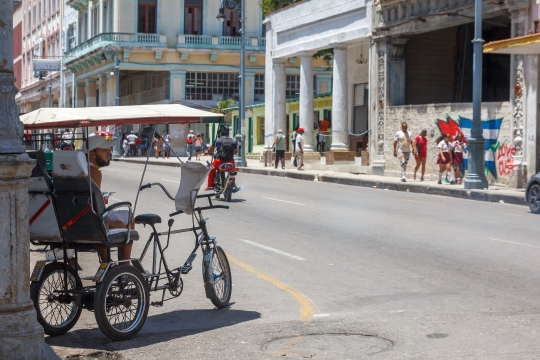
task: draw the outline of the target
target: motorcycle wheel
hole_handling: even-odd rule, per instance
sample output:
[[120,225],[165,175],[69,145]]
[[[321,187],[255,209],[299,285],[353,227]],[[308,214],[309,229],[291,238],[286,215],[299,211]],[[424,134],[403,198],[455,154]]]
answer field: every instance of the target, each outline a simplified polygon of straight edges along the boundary
[[224,195],[226,202],[230,202],[232,197],[232,188],[228,186],[226,190],[225,191]]

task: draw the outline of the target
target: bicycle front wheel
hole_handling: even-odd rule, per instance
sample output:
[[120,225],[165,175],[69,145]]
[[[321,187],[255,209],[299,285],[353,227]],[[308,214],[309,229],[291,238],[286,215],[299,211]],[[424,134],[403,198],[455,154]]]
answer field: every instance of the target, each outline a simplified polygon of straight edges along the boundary
[[146,282],[140,272],[132,266],[123,264],[114,267],[107,273],[102,281],[97,286],[94,303],[94,307],[96,321],[101,331],[109,338],[116,341],[127,340],[137,334],[144,324],[148,313],[149,305],[149,291]]
[[205,288],[207,297],[211,300],[214,305],[219,308],[224,308],[228,306],[232,292],[232,280],[229,263],[225,253],[221,247],[217,246],[212,253],[211,262],[212,266],[210,266],[210,262],[206,255],[203,259],[203,266],[206,272],[205,277]]

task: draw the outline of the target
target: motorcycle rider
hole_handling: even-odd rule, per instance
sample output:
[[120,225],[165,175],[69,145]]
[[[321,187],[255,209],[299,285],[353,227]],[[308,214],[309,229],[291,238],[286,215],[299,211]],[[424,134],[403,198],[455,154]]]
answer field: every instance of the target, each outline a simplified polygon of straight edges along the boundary
[[230,163],[235,166],[234,156],[237,152],[238,145],[236,141],[229,137],[229,129],[226,125],[222,124],[220,126],[220,138],[216,140],[215,145],[215,158],[212,164],[214,168],[210,172],[208,178],[208,184],[204,191],[209,190],[213,188],[215,177],[216,171],[220,165],[226,163]]

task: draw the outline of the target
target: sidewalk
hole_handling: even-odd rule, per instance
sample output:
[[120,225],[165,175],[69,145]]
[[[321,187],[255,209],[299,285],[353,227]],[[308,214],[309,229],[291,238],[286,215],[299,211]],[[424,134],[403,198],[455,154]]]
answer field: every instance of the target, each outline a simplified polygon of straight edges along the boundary
[[[501,202],[520,205],[527,205],[524,199],[525,195],[525,189],[514,189],[503,186],[490,186],[488,190],[465,190],[463,185],[452,185],[448,184],[438,185],[436,181],[429,180],[421,182],[410,179],[404,183],[397,177],[389,177],[381,176],[314,170],[299,171],[295,169],[275,170],[272,166],[266,167],[257,160],[248,160],[246,168],[239,168],[239,172],[262,175],[278,176],[302,180],[323,182],[354,186],[367,187],[389,190],[438,195],[459,198],[492,202]],[[164,159],[151,157],[148,164],[166,166],[179,166],[179,162],[176,158]],[[120,158],[115,161],[120,161],[144,164],[146,158],[140,157],[136,158]],[[210,156],[203,156],[201,162],[210,161]],[[187,161],[187,157],[181,157],[182,161]]]

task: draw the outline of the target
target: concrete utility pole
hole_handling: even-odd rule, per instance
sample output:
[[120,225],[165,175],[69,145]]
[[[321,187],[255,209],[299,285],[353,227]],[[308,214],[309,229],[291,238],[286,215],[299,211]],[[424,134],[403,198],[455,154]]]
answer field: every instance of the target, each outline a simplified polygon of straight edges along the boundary
[[488,189],[488,182],[484,170],[485,166],[484,151],[485,140],[483,134],[481,119],[482,85],[482,45],[484,41],[482,38],[482,0],[475,0],[475,37],[473,41],[474,46],[473,63],[473,114],[471,136],[467,141],[469,150],[468,163],[468,172],[464,182],[464,189]]
[[22,142],[24,128],[19,118],[15,102],[15,96],[18,91],[14,85],[15,79],[13,72],[13,0],[0,0],[0,168],[0,359],[43,359],[44,341],[43,329],[36,320],[36,313],[29,297],[29,263],[28,194],[29,178],[35,162],[28,157]]

